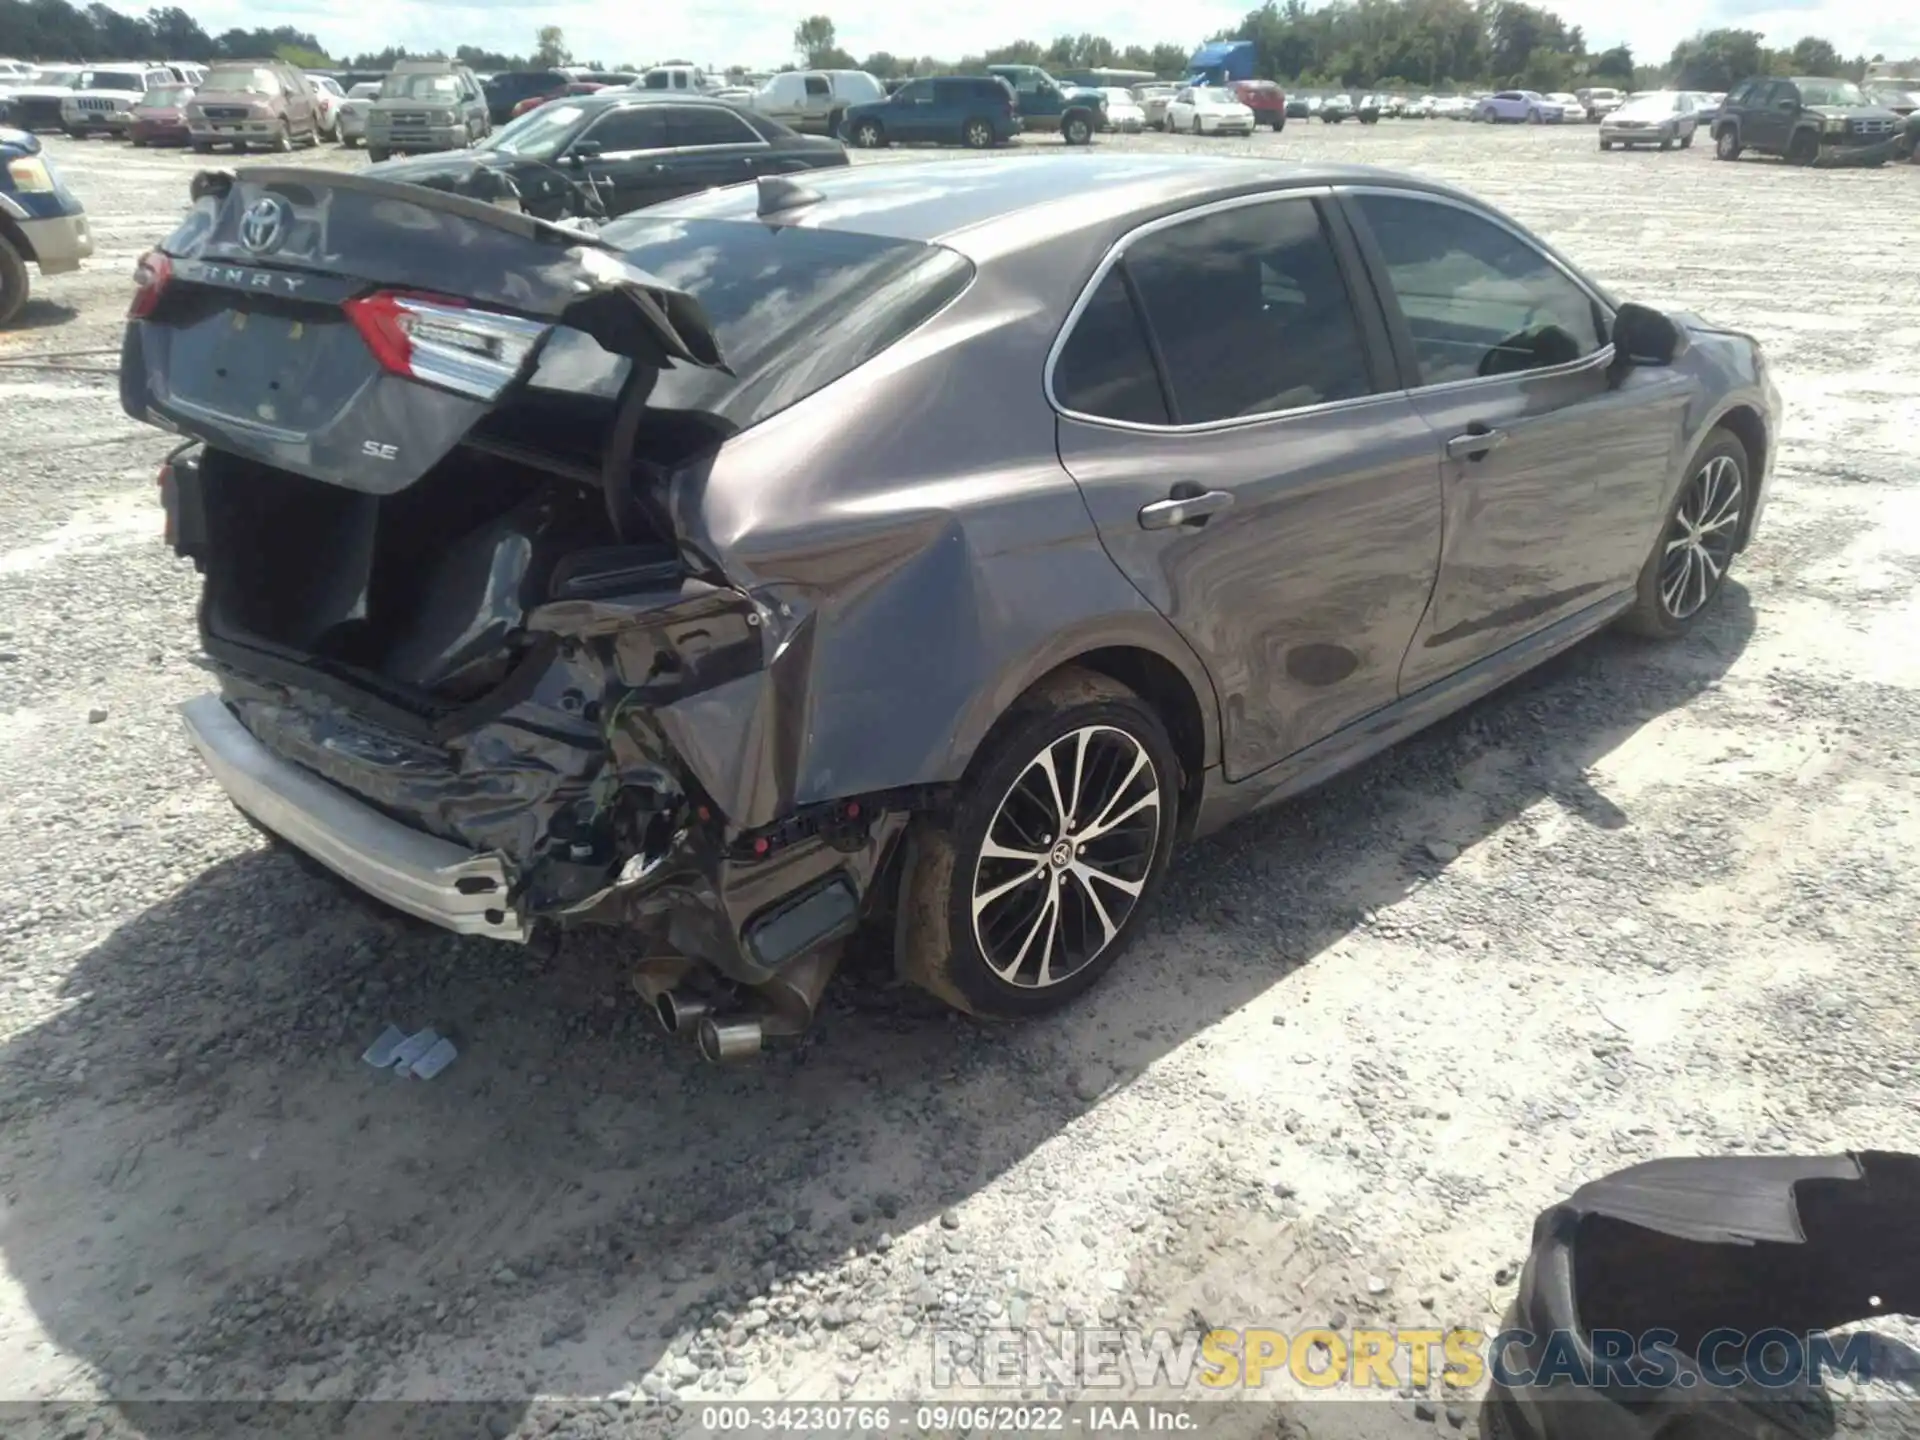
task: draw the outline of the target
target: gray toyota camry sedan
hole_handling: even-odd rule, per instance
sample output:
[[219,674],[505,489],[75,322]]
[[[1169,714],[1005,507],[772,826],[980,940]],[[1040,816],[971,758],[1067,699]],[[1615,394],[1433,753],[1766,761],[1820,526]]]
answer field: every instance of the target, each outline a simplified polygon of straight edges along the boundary
[[217,782],[262,827],[392,906],[461,933],[511,942],[586,923],[634,931],[635,983],[665,1024],[719,1060],[806,1027],[847,936],[864,925],[890,935],[901,973],[965,1012],[1019,1018],[1059,1006],[1099,981],[1138,930],[1175,842],[1314,785],[1616,621],[1652,637],[1681,637],[1713,604],[1762,514],[1780,404],[1752,337],[1615,298],[1540,238],[1469,195],[1408,174],[1235,159],[1081,153],[770,175],[578,230],[454,193],[289,166],[202,173],[182,227],[141,263],[121,369],[127,410],[188,437],[161,475],[173,546],[205,575],[199,628],[220,688],[185,708],[186,725]]

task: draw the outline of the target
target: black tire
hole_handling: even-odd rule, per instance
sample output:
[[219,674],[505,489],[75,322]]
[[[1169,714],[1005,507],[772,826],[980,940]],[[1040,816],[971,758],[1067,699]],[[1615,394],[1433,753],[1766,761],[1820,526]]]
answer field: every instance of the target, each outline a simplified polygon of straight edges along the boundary
[[1610,151],[1613,147],[1614,142],[1603,138],[1599,140],[1599,149],[1602,151]]
[[1084,113],[1072,112],[1063,118],[1061,130],[1064,143],[1070,146],[1079,146],[1091,144],[1094,132],[1093,121]]
[[1697,131],[1690,131],[1680,139],[1679,144],[1681,149],[1690,149],[1694,141]]
[[[1691,459],[1679,493],[1662,524],[1638,580],[1634,606],[1622,619],[1623,628],[1650,638],[1671,639],[1684,635],[1717,600],[1749,519],[1752,497],[1751,464],[1743,443],[1729,430],[1715,429]],[[1689,584],[1682,583],[1678,605],[1671,600],[1675,574],[1669,559],[1680,532],[1688,527],[1687,508],[1696,504],[1696,495],[1706,484],[1709,470],[1723,460],[1731,461],[1738,488],[1729,512],[1718,499],[1708,498],[1713,510],[1697,517],[1704,522],[1726,521],[1706,536],[1709,558],[1720,566],[1717,575],[1711,574],[1711,566],[1689,570],[1687,574],[1704,579],[1701,590],[1689,593]],[[1679,564],[1684,568],[1688,562],[1684,553]],[[1712,542],[1724,535],[1724,546]]]
[[879,121],[869,118],[857,123],[852,133],[853,143],[860,148],[883,148],[888,143],[882,126]]
[[129,136],[130,143],[133,148],[147,148],[148,142],[146,139],[137,137]]
[[[957,1009],[984,1018],[1013,1020],[1041,1015],[1069,1003],[1097,983],[1130,944],[1168,866],[1182,785],[1177,760],[1160,716],[1133,691],[1104,675],[1069,667],[1022,697],[969,768],[944,825],[923,818],[910,835],[896,933],[897,962],[906,977]],[[1152,813],[1152,834],[1127,834],[1128,859],[1098,862],[1138,873],[1138,897],[1112,926],[1106,905],[1125,892],[1102,886],[1103,899],[1093,902],[1078,848],[1065,844],[1072,832],[1030,842],[1067,855],[1064,871],[1050,860],[1021,878],[1022,863],[984,855],[990,828],[1004,841],[1019,834],[1020,808],[1037,793],[1022,788],[1045,751],[1063,757],[1085,753],[1088,785],[1114,780],[1129,755],[1144,755],[1149,768],[1114,793]],[[1002,978],[982,952],[980,936],[999,926],[1001,946],[1013,948],[1024,929],[1026,942],[1002,969],[1016,979]],[[1049,983],[1018,983],[1051,967],[1056,938],[1074,967]],[[1086,943],[1097,924],[1112,937],[1082,957],[1073,955],[1075,933]],[[975,883],[1003,892],[974,916]],[[1014,867],[1012,884],[995,871],[990,881],[980,875],[986,865]],[[1048,923],[1044,960],[1030,948]],[[1085,752],[1075,751],[1072,738],[1084,731],[1091,737]],[[1112,827],[1104,838],[1118,840],[1122,830]]]
[[1271,127],[1275,133],[1279,133],[1284,130],[1286,122],[1284,115],[1278,115],[1271,118],[1270,123]]
[[4,328],[16,318],[26,303],[30,293],[30,276],[25,259],[4,235],[0,235],[0,328]]
[[289,153],[293,148],[293,140],[290,122],[283,119],[269,147],[272,153],[280,154]]
[[363,136],[343,136],[340,141],[343,148],[352,149],[358,149],[363,143]]
[[831,138],[838,138],[845,118],[844,108],[835,108],[829,112],[826,135]]
[[1664,152],[1672,149],[1674,142],[1671,137],[1663,136],[1659,142],[1659,149]]
[[971,149],[982,150],[992,148],[995,142],[994,132],[991,124],[987,120],[976,117],[967,121],[963,127],[962,144]]
[[200,141],[191,141],[191,148],[195,154],[211,154],[214,148],[212,142]]
[[1736,127],[1729,125],[1720,128],[1715,135],[1717,159],[1730,162],[1738,160],[1744,148],[1741,141]]
[[383,147],[377,147],[368,145],[368,160],[373,163],[380,163],[389,158],[390,151]]
[[1790,138],[1785,154],[1786,161],[1798,166],[1812,166],[1818,158],[1819,147],[1818,138],[1811,130],[1802,129],[1796,131]]

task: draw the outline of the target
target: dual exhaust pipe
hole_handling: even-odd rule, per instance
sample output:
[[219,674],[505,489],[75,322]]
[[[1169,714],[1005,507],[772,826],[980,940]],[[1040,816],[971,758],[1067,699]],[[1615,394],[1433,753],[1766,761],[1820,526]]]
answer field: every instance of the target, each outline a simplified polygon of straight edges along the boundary
[[749,1012],[722,1015],[711,998],[681,987],[693,962],[683,957],[659,957],[641,962],[632,983],[667,1035],[693,1039],[703,1059],[714,1064],[736,1063],[760,1054],[769,1038],[797,1038],[812,1024],[821,998],[840,958],[838,945],[796,959],[771,980],[753,989],[760,1004]]

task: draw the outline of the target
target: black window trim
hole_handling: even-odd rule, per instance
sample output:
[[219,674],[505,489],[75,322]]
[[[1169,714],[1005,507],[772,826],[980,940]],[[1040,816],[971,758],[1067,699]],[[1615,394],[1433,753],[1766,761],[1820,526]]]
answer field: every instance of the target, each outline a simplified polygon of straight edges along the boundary
[[[1545,243],[1488,207],[1465,199],[1411,185],[1343,184],[1331,187],[1372,278],[1371,290],[1385,314],[1398,369],[1402,395],[1421,396],[1451,393],[1479,387],[1576,374],[1586,370],[1611,368],[1616,358],[1611,333],[1617,306],[1608,296]],[[1488,222],[1537,253],[1591,299],[1606,318],[1608,337],[1595,353],[1562,364],[1490,376],[1476,376],[1430,384],[1422,382],[1411,332],[1392,287],[1388,267],[1371,229],[1353,197],[1370,194],[1422,201],[1447,206]]]
[[591,132],[611,116],[642,109],[661,109],[671,134],[672,110],[677,107],[723,110],[740,122],[751,138],[694,145],[674,145],[603,152],[595,158],[602,161],[614,161],[642,155],[657,156],[703,155],[722,150],[773,149],[773,143],[743,113],[723,104],[702,104],[697,101],[637,101],[608,105],[597,115],[592,117],[556,154],[564,153],[565,148],[591,137]]
[[[1043,370],[1043,395],[1058,415],[1084,424],[1155,434],[1202,434],[1369,406],[1401,395],[1388,344],[1388,328],[1379,310],[1379,302],[1330,185],[1295,185],[1253,192],[1191,206],[1147,221],[1126,232],[1106,252],[1070,309],[1048,353]],[[1126,250],[1143,238],[1178,225],[1241,208],[1296,199],[1313,204],[1345,284],[1374,388],[1370,394],[1315,404],[1203,422],[1181,422],[1173,385],[1158,338],[1124,261]],[[1055,388],[1056,367],[1081,317],[1110,272],[1117,267],[1143,333],[1171,422],[1166,424],[1123,420],[1074,410],[1060,401]]]

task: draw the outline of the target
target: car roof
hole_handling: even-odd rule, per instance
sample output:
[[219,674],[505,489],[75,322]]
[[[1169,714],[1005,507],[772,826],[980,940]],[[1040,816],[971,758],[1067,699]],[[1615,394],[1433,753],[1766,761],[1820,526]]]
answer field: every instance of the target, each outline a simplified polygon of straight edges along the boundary
[[739,113],[751,113],[743,106],[704,92],[645,89],[612,86],[594,93],[571,98],[587,108],[602,108],[627,104],[656,104],[703,105],[726,109]]
[[[975,255],[996,250],[1012,235],[1031,233],[1035,212],[1044,211],[1052,232],[1084,229],[1252,192],[1335,184],[1384,184],[1477,201],[1447,185],[1379,167],[1170,154],[1080,151],[1076,153],[888,163],[809,172],[799,183],[822,198],[781,218],[783,223],[949,245]],[[734,186],[661,203],[646,210],[648,216],[745,220],[757,218],[758,194],[754,186]]]

